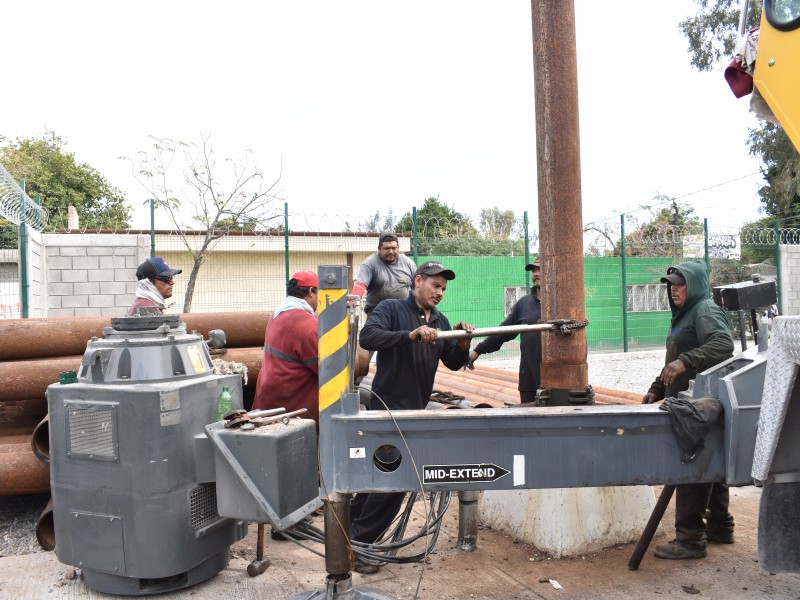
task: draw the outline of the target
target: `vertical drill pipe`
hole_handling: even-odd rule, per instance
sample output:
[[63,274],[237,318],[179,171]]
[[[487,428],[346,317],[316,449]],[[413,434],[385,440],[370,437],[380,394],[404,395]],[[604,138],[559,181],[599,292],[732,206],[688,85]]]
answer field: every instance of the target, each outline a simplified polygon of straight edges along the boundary
[[348,320],[347,293],[348,267],[321,266],[318,271],[319,289],[318,300],[319,364],[319,402],[320,424],[319,453],[320,482],[325,508],[325,559],[326,569],[330,576],[337,577],[347,575],[352,569],[352,555],[350,543],[349,494],[338,494],[335,490],[335,476],[332,459],[332,415],[341,412],[342,395],[351,387],[350,324]]
[[325,551],[325,559],[326,569],[329,575],[336,577],[345,575],[351,571],[353,559],[349,533],[350,529],[350,515],[349,510],[350,494],[333,494],[333,497],[324,501]]
[[[533,38],[538,195],[540,253],[542,270],[542,321],[560,318],[585,319],[583,246],[577,77],[577,64],[573,2],[560,0],[531,0]],[[543,353],[540,385],[544,388],[585,388],[588,384],[585,331],[579,330],[569,336],[543,336]]]
[[474,551],[477,547],[479,512],[478,500],[480,491],[474,490],[463,490],[459,492],[459,528],[457,545],[460,550],[465,551]]

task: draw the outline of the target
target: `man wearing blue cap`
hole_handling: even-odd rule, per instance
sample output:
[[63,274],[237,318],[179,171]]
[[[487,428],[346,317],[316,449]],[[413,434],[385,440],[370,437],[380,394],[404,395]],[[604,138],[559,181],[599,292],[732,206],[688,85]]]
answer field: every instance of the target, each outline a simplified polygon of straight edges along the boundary
[[166,306],[165,301],[173,295],[173,276],[182,273],[181,269],[170,268],[161,257],[149,258],[139,265],[136,272],[137,286],[135,299],[127,311],[127,316],[163,314]]

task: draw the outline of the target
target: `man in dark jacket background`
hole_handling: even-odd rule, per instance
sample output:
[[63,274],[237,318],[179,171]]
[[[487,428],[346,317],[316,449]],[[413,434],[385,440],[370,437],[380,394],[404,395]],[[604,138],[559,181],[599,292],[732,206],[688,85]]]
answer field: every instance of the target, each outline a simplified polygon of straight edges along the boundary
[[[709,279],[706,264],[701,261],[688,261],[669,268],[661,281],[667,284],[668,298],[672,313],[671,327],[666,343],[665,366],[641,401],[646,405],[669,397],[677,397],[678,393],[688,389],[690,381],[699,373],[733,356],[733,339],[726,313],[709,298]],[[705,558],[707,541],[722,543],[733,543],[733,519],[729,512],[729,489],[724,483],[704,483],[676,486],[676,537],[673,541],[655,546],[654,553],[657,557],[672,559]]]
[[[521,404],[532,404],[536,402],[536,396],[540,381],[540,373],[542,354],[541,332],[534,331],[520,334],[514,333],[505,333],[488,336],[474,348],[470,354],[467,368],[474,369],[474,362],[483,354],[495,352],[501,348],[504,343],[510,341],[519,335],[521,339],[520,348],[519,382],[518,386]],[[541,305],[539,295],[541,269],[539,256],[536,260],[524,268],[532,273],[532,285],[531,293],[521,298],[515,303],[506,319],[499,326],[505,326],[539,324],[541,317]]]

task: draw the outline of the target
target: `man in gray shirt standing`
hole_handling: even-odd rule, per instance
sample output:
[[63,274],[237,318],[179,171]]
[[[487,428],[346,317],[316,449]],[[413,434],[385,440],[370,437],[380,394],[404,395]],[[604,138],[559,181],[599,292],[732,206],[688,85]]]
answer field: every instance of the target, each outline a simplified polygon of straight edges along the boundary
[[379,237],[378,251],[369,256],[361,265],[356,278],[352,293],[362,299],[366,292],[366,299],[364,305],[365,312],[368,316],[380,301],[391,298],[404,300],[408,297],[417,267],[413,261],[400,251],[398,237],[393,233],[382,233]]

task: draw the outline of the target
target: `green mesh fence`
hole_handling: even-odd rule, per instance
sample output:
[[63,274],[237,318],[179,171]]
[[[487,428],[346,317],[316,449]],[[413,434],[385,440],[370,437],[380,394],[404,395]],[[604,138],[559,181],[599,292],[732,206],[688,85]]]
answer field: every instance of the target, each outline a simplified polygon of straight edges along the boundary
[[[768,229],[718,233],[675,227],[628,235],[622,245],[622,228],[605,226],[602,234],[607,246],[587,245],[593,255],[584,258],[586,314],[590,324],[586,331],[589,353],[662,348],[671,319],[664,285],[659,282],[669,265],[688,258],[704,260],[708,244],[712,286],[746,280],[757,270],[780,281],[775,265],[776,238],[783,244],[796,243],[800,238],[780,231],[780,239]],[[236,228],[210,235],[202,231],[157,231],[154,236],[155,253],[184,272],[176,278],[170,313],[270,311],[284,299],[286,282],[291,273],[305,269],[316,270],[319,265],[348,265],[350,272],[349,289],[362,261],[377,250],[378,231],[365,231],[364,221],[352,218],[341,227],[337,221],[322,220],[316,232],[312,220],[306,217],[307,231],[275,229],[264,231]],[[464,320],[482,328],[497,325],[505,318],[516,300],[528,293],[525,263],[537,256],[537,232],[521,220],[505,223],[503,231],[480,232],[460,221],[456,227],[441,218],[419,220],[399,232],[401,250],[418,261],[439,260],[457,273],[440,306],[452,323]],[[0,261],[0,316],[18,316],[19,264],[16,255],[16,225],[0,225]],[[486,359],[518,358],[518,341],[512,341]],[[150,237],[150,232],[94,230],[97,234],[121,236],[136,235]],[[73,234],[92,234],[91,223],[85,223]],[[350,223],[360,223],[358,231],[347,231]],[[724,255],[731,247],[743,257]],[[750,255],[756,255],[764,261],[755,266]],[[731,315],[732,326],[738,328],[738,315]],[[626,251],[624,274],[621,254],[623,244]]]

